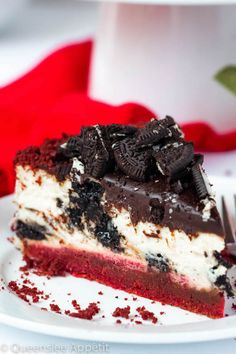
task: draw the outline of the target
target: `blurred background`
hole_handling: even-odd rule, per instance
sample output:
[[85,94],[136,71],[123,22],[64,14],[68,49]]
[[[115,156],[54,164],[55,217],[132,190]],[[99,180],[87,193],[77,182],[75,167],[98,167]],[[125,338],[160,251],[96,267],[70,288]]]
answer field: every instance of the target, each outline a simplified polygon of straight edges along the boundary
[[22,75],[55,49],[67,44],[89,38],[95,39],[90,76],[89,93],[92,97],[109,103],[118,104],[128,101],[135,101],[147,106],[157,114],[164,116],[167,112],[181,122],[203,120],[224,131],[235,128],[236,95],[236,9],[235,0],[123,0],[124,2],[110,0],[106,1],[52,0],[0,0],[0,86],[5,85]]
[[235,128],[236,95],[236,9],[235,0],[131,0],[115,1],[43,0],[0,0],[0,86],[5,85],[22,75],[55,49],[67,44],[89,38],[95,39],[92,59],[89,92],[92,97],[114,104],[120,104],[127,101],[136,101],[147,106],[158,115],[171,114],[180,122],[203,120],[224,131]]
[[96,31],[98,19],[98,3],[90,1],[64,0],[0,0],[0,85],[2,86],[16,79],[29,70],[52,51],[66,44],[94,37]]

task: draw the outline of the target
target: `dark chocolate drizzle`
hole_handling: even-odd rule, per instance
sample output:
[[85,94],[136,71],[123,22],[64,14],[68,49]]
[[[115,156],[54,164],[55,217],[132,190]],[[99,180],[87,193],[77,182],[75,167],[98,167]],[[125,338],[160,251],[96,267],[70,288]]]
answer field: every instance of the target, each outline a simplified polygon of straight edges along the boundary
[[212,210],[211,217],[207,222],[203,221],[202,214],[202,205],[200,203],[193,184],[184,189],[178,194],[175,189],[175,184],[170,184],[164,176],[160,176],[158,180],[144,183],[133,180],[118,172],[116,173],[108,174],[101,179],[101,183],[105,190],[107,203],[110,206],[115,205],[118,210],[124,209],[128,209],[130,214],[132,223],[135,225],[140,221],[147,222],[154,222],[162,226],[166,226],[173,230],[177,229],[182,230],[193,236],[197,236],[199,232],[204,232],[215,233],[219,235],[223,235],[221,219],[215,206]]

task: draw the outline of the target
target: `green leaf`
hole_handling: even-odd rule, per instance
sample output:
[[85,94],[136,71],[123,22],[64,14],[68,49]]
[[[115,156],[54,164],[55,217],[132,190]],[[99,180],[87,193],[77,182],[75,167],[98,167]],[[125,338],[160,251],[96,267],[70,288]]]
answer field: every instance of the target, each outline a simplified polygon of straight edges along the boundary
[[234,65],[225,67],[218,72],[215,76],[214,78],[222,85],[234,94],[236,95],[236,66],[232,66]]

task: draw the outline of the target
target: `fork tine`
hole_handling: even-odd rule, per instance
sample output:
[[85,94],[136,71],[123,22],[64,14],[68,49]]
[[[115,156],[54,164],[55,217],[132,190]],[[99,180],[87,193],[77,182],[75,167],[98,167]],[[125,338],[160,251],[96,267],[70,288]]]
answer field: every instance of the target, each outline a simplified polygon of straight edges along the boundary
[[[231,225],[231,224],[228,211],[225,200],[224,196],[222,196],[222,214],[224,227],[225,235],[225,242],[228,243],[234,243],[235,241],[233,229]],[[236,198],[235,201],[236,203]]]

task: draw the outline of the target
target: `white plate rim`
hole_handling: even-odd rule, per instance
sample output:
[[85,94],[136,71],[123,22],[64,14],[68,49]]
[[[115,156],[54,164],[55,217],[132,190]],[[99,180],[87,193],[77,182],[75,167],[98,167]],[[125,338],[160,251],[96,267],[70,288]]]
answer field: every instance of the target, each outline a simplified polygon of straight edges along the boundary
[[14,317],[3,314],[0,314],[0,322],[6,325],[36,333],[51,335],[58,337],[102,342],[109,343],[140,344],[163,344],[186,343],[210,341],[228,339],[236,337],[236,318],[225,318],[213,321],[221,322],[221,324],[218,328],[209,330],[210,329],[203,328],[200,330],[186,332],[177,331],[177,325],[175,325],[176,331],[170,332],[171,331],[158,333],[158,329],[155,333],[137,332],[130,332],[124,336],[124,331],[120,331],[112,332],[103,330],[101,331],[88,329],[84,329],[80,327],[68,329],[68,327],[59,327],[55,325],[46,325],[43,323],[38,323],[21,319],[17,319]]

